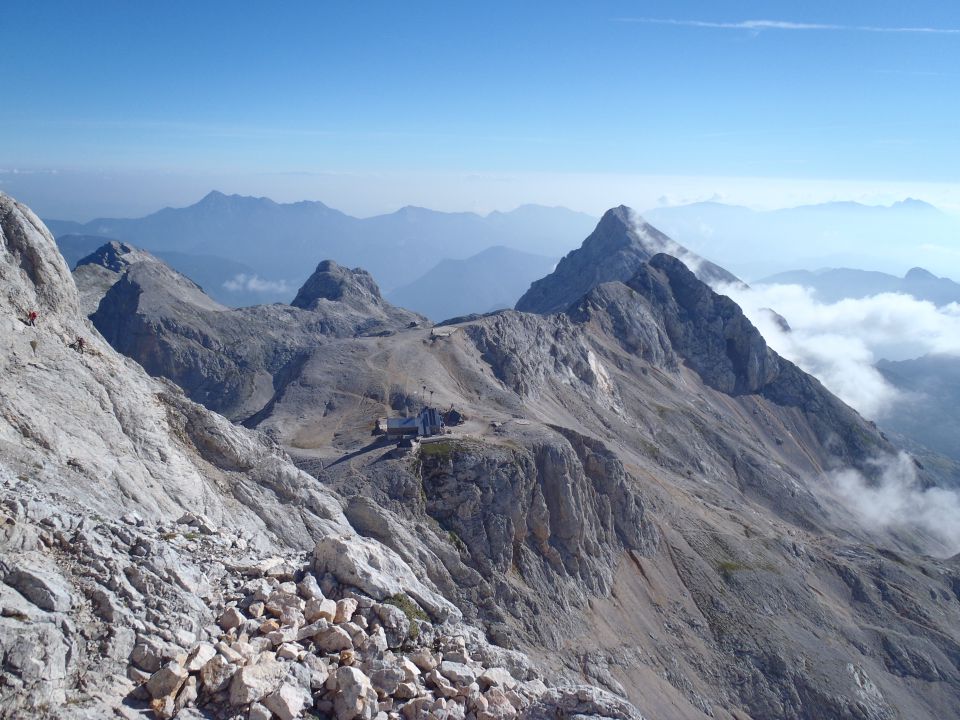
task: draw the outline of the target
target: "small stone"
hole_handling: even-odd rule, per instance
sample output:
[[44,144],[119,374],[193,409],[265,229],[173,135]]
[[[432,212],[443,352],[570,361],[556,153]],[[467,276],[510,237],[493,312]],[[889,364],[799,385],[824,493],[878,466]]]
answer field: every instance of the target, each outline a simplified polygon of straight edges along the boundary
[[41,568],[25,564],[17,566],[4,578],[4,582],[15,589],[22,595],[39,608],[53,612],[68,612],[72,606],[72,598],[66,582],[61,576]]
[[417,683],[413,682],[401,682],[397,687],[393,694],[396,699],[407,700],[415,698],[420,696],[423,693]]
[[281,626],[279,621],[273,618],[271,618],[261,623],[258,631],[262,634],[266,635],[270,633],[280,629]]
[[215,656],[200,669],[200,677],[201,683],[206,692],[211,693],[218,692],[226,688],[231,678],[237,669],[237,665],[230,663],[223,655],[219,654]]
[[225,643],[223,642],[218,642],[215,646],[219,654],[223,656],[227,661],[233,664],[242,664],[245,660],[244,656],[236,651]]
[[314,622],[323,619],[329,622],[333,622],[337,612],[337,606],[336,602],[330,599],[312,599],[307,601],[304,610],[304,615],[307,622]]
[[339,667],[336,673],[336,686],[337,692],[334,700],[334,704],[337,720],[350,720],[364,714],[368,704],[368,695],[372,693],[370,679],[359,669],[351,667]]
[[398,667],[385,667],[371,672],[369,676],[372,686],[381,700],[394,694],[397,690],[400,683],[403,682],[405,677],[402,669]]
[[272,720],[274,714],[267,707],[257,702],[251,704],[247,717],[247,720]]
[[415,682],[418,680],[421,673],[420,669],[408,658],[405,657],[400,660],[399,665],[404,674],[404,682]]
[[444,661],[438,666],[439,673],[451,681],[455,685],[461,687],[471,685],[476,679],[476,675],[472,668],[464,664],[448,661]]
[[145,671],[140,669],[134,665],[129,665],[126,670],[126,677],[138,685],[145,683],[151,677],[151,673]]
[[233,677],[230,687],[230,704],[235,705],[244,705],[261,699],[275,690],[286,673],[285,665],[269,657],[241,668]]
[[308,572],[297,586],[297,590],[302,598],[309,601],[310,599],[321,600],[324,598],[322,591],[314,575]]
[[235,607],[227,607],[219,619],[219,626],[226,631],[240,626],[244,623],[246,619],[242,613]]
[[309,701],[312,705],[312,698],[303,691],[299,686],[283,683],[278,689],[263,699],[263,704],[282,720],[294,720],[299,717]]
[[325,620],[321,620],[302,627],[297,630],[296,639],[298,642],[308,638],[312,638],[322,631],[329,627],[329,623]]
[[152,698],[164,698],[168,696],[174,696],[183,684],[188,676],[188,672],[176,661],[170,661],[150,677],[146,684],[146,688]]
[[409,659],[423,672],[428,672],[436,668],[440,664],[441,658],[438,653],[434,653],[425,647],[421,647],[409,655]]
[[441,675],[436,668],[428,674],[426,679],[428,684],[432,687],[437,695],[446,698],[457,696],[457,689],[445,676]]
[[185,667],[188,672],[197,672],[209,662],[217,653],[215,647],[209,643],[203,642],[196,646],[191,652],[188,657]]
[[339,652],[346,649],[353,649],[352,641],[347,632],[338,626],[330,626],[320,632],[315,636],[314,640],[318,647],[324,652],[328,653]]
[[262,617],[264,613],[265,607],[264,603],[261,601],[257,601],[250,604],[247,610],[248,615],[252,618],[258,619]]
[[333,621],[338,624],[341,623],[349,622],[356,611],[358,606],[357,600],[350,598],[344,598],[336,602],[336,613]]
[[302,649],[297,645],[290,643],[283,643],[277,650],[277,657],[281,659],[294,660],[298,657]]
[[405,720],[420,720],[421,717],[426,717],[434,703],[434,699],[429,697],[419,697],[405,704],[401,709],[401,713]]
[[190,676],[186,680],[176,698],[174,705],[174,716],[177,716],[186,707],[195,703],[198,697],[197,680],[196,676]]
[[493,686],[509,689],[516,687],[518,683],[506,669],[495,667],[486,669],[477,679],[481,690],[485,691],[489,688]]

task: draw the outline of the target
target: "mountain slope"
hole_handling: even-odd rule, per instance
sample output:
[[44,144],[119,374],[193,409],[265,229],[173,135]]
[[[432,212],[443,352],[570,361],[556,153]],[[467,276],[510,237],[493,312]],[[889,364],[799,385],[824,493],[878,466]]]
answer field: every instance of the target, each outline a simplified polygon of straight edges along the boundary
[[[437,562],[422,540],[411,543],[405,559],[372,537],[360,537],[342,512],[346,500],[292,465],[288,457],[264,435],[245,430],[187,400],[173,385],[148,377],[139,366],[115,353],[84,320],[76,287],[51,235],[28,209],[0,193],[0,317],[6,340],[0,353],[0,652],[3,661],[0,718],[34,718],[261,716],[271,707],[291,718],[317,710],[371,720],[386,699],[399,709],[416,702],[405,714],[467,703],[445,699],[477,692],[472,701],[544,718],[565,712],[640,720],[636,708],[596,687],[567,686],[560,675],[546,675],[522,655],[489,645],[478,628],[461,623],[459,611],[435,590],[424,568]],[[432,665],[457,658],[459,673],[421,678],[410,657]],[[36,328],[18,321],[31,307],[40,313]],[[80,334],[88,340],[84,353],[66,344]],[[473,691],[466,678],[496,677]],[[410,676],[411,684],[400,692],[399,679]],[[503,685],[517,692],[507,699]]]
[[443,260],[416,281],[393,291],[389,296],[393,303],[421,313],[435,320],[486,312],[513,306],[533,281],[549,273],[557,263],[555,259],[498,246],[490,248],[463,260]]
[[614,280],[625,281],[632,277],[639,267],[657,253],[668,252],[682,259],[693,267],[700,278],[708,282],[737,282],[736,278],[721,268],[693,254],[644,221],[630,208],[621,206],[606,212],[594,230],[583,242],[582,246],[565,256],[550,275],[534,282],[516,304],[517,310],[546,314],[563,311],[587,292],[601,283]]
[[896,405],[896,410],[883,420],[882,426],[912,439],[930,449],[960,462],[960,446],[957,441],[960,436],[960,418],[956,412],[960,401],[960,358],[946,355],[928,355],[918,358],[901,361],[881,360],[876,367],[888,382],[905,394],[904,400]]
[[[562,313],[545,315],[508,311],[439,327],[415,327],[390,335],[333,337],[311,349],[278,396],[254,418],[259,428],[282,444],[329,491],[341,497],[344,515],[354,528],[388,546],[496,644],[522,650],[550,675],[576,677],[628,699],[652,718],[940,718],[960,711],[960,570],[955,559],[937,560],[957,548],[912,516],[890,526],[872,524],[841,494],[835,473],[857,474],[866,487],[881,480],[887,465],[912,469],[920,486],[931,481],[870,424],[790,363],[773,353],[734,303],[712,291],[677,259],[655,253],[628,278],[592,285]],[[372,434],[377,418],[414,409],[428,398],[434,405],[463,412],[466,423],[407,456]]]

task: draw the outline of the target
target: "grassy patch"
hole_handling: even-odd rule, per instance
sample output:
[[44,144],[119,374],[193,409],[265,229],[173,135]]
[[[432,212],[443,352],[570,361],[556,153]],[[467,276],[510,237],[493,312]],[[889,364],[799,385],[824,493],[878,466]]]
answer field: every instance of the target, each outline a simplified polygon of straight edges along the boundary
[[387,598],[382,602],[396,607],[403,611],[410,622],[410,628],[408,636],[412,640],[416,640],[419,636],[419,629],[416,620],[429,621],[427,614],[410,598],[406,594],[398,593]]
[[452,455],[454,448],[454,443],[447,441],[437,442],[421,444],[420,449],[420,455],[424,458],[433,458],[444,459],[448,458]]
[[732,561],[722,561],[717,564],[717,569],[726,581],[729,581],[733,576],[737,572],[745,571],[750,569],[749,566]]

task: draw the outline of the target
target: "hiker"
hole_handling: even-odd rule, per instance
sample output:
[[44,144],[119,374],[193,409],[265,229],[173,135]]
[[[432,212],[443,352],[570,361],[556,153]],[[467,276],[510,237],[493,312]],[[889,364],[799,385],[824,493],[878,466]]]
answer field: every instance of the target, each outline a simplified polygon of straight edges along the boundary
[[31,327],[35,327],[35,324],[38,317],[38,313],[32,309],[28,315],[26,324]]
[[84,337],[78,337],[75,345],[76,349],[80,354],[84,354],[85,342]]

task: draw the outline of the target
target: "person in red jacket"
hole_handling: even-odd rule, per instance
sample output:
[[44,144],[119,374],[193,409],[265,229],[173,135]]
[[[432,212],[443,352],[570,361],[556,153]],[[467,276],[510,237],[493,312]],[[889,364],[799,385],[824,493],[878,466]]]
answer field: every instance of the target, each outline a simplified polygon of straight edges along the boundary
[[31,327],[35,326],[36,321],[38,317],[38,313],[32,309],[28,315],[26,324]]

